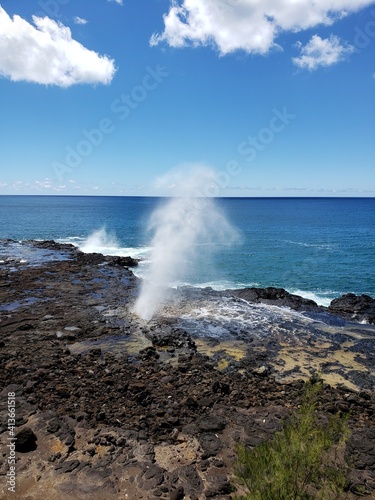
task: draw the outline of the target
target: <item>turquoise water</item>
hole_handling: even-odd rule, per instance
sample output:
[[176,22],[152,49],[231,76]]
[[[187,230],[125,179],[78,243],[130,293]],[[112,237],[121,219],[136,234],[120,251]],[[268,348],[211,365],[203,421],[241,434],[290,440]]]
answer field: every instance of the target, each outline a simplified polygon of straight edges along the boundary
[[[217,204],[240,235],[238,241],[229,247],[210,239],[197,243],[189,271],[184,278],[172,284],[190,284],[198,286],[211,286],[218,289],[249,286],[280,286],[292,292],[312,298],[325,305],[333,298],[348,292],[366,293],[375,297],[375,198],[224,198],[215,200]],[[35,239],[52,239],[76,244],[86,251],[97,251],[109,254],[130,255],[144,259],[137,272],[141,277],[147,273],[151,236],[146,229],[151,212],[164,200],[141,197],[0,196],[0,238],[10,238],[18,240]]]

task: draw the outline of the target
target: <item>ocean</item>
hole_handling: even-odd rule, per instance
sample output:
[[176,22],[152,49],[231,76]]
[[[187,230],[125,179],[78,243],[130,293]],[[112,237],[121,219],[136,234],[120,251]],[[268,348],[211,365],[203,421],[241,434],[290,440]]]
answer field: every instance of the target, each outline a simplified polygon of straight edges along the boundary
[[[207,235],[200,241],[196,241],[184,276],[172,281],[171,286],[188,285],[218,289],[275,286],[314,300],[320,305],[328,305],[332,299],[348,292],[375,296],[375,198],[220,198],[215,200],[217,207],[236,230],[238,237],[230,246]],[[22,196],[0,196],[0,238],[20,240],[36,239],[72,243],[87,252],[98,252],[110,255],[129,255],[142,260],[135,272],[140,277],[146,276],[150,264],[151,234],[147,229],[150,217],[155,208],[165,203],[165,199],[146,197]]]

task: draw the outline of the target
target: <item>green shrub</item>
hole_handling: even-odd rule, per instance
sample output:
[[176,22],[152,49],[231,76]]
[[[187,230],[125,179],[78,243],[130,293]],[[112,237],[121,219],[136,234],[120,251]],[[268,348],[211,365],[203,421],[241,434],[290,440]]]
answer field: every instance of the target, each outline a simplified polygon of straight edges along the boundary
[[317,411],[318,395],[322,388],[322,383],[314,380],[307,383],[302,403],[297,412],[293,414],[280,432],[276,434],[272,440],[265,442],[253,449],[247,449],[242,443],[237,446],[237,460],[235,466],[235,473],[248,493],[244,496],[238,498],[245,500],[278,500],[337,499],[345,484],[345,468],[339,458],[339,453],[348,437],[347,417],[336,415],[332,416],[323,423],[319,418]]

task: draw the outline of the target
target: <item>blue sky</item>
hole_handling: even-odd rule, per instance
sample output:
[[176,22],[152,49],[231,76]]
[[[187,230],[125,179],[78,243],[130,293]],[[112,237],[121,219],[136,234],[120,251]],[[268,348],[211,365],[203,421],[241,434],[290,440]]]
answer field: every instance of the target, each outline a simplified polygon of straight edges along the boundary
[[0,194],[170,195],[174,190],[158,180],[173,168],[206,165],[215,169],[216,177],[210,193],[221,196],[375,196],[375,99],[375,2],[368,0],[299,0],[269,0],[266,9],[264,0],[100,0],[31,0],[0,1]]

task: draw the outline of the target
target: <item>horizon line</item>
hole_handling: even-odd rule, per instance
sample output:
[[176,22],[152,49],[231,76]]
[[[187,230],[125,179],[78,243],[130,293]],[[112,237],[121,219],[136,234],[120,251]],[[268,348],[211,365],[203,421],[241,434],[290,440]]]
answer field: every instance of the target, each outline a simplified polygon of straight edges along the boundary
[[375,199],[375,195],[362,195],[353,196],[337,195],[339,196],[330,195],[300,196],[302,195],[290,196],[184,196],[162,195],[133,195],[129,194],[125,195],[114,195],[82,194],[8,194],[0,194],[0,197],[73,197],[77,198],[81,197],[104,198],[176,198],[184,197],[222,199]]

